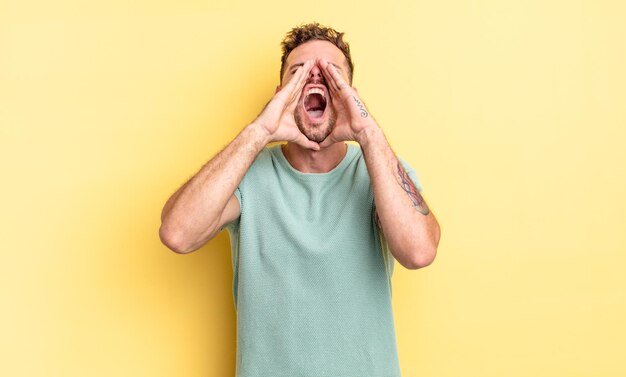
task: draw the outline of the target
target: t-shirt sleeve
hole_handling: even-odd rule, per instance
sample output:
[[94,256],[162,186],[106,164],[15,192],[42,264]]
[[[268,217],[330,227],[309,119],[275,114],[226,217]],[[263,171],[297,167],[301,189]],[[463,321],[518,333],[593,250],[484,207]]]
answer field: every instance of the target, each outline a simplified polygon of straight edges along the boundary
[[239,188],[240,187],[237,187],[234,193],[234,194],[236,197],[240,205],[241,208],[242,201],[241,196],[241,192]]
[[[239,215],[237,218],[224,226],[224,230],[225,228],[231,235],[237,232],[238,232],[240,217]],[[239,203],[240,209],[240,215],[243,210],[242,199],[241,192],[239,187],[237,187],[234,193],[234,194],[237,199]]]
[[398,159],[416,187],[418,191],[418,192],[422,192],[423,188],[421,183],[414,169],[404,160],[400,157],[398,157]]
[[238,235],[241,216],[245,210],[245,194],[249,188],[249,184],[246,183],[250,174],[251,174],[261,166],[261,170],[264,164],[271,162],[271,156],[267,147],[260,152],[250,166],[235,190],[234,195],[238,200],[240,208],[240,215],[234,220],[226,225],[224,228],[228,230],[231,236]]

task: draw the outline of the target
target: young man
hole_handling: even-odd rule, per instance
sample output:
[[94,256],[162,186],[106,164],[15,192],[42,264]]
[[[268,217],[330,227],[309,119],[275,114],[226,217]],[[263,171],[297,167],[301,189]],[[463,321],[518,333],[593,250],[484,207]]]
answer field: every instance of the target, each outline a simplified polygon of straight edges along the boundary
[[[391,300],[391,278],[395,259],[408,270],[428,266],[434,259],[440,236],[439,225],[420,193],[421,187],[414,171],[394,154],[378,125],[351,84],[353,67],[348,44],[343,41],[343,34],[315,23],[295,27],[284,39],[280,83],[275,94],[258,117],[168,200],[162,211],[161,241],[176,253],[188,253],[198,249],[225,227],[231,236],[233,267],[233,290],[237,316],[237,377],[302,376],[337,376],[388,377],[400,376]],[[269,147],[268,142],[287,142]],[[357,147],[344,141],[357,141]]]

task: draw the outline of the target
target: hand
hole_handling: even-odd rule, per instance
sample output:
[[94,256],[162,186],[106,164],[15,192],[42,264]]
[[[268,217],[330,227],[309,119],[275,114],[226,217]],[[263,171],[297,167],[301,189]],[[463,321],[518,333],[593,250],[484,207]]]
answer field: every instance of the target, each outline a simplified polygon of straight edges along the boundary
[[377,127],[377,124],[366,108],[363,102],[359,98],[356,89],[349,86],[333,65],[324,60],[317,59],[316,63],[320,66],[331,94],[332,104],[337,114],[337,121],[333,132],[319,145],[323,148],[337,142],[352,140],[357,140],[360,133],[370,127]]
[[295,123],[294,112],[298,104],[298,100],[304,86],[306,84],[309,73],[314,64],[313,59],[305,62],[302,66],[298,67],[295,73],[289,81],[278,91],[275,94],[255,121],[268,133],[270,141],[285,141],[297,143],[305,148],[316,150],[320,149],[319,144],[306,138],[300,131]]

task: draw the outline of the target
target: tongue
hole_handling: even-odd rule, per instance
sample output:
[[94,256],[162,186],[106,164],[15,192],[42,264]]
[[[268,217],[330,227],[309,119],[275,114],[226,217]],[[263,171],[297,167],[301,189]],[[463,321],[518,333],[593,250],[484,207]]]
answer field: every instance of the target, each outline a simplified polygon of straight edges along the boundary
[[306,97],[305,108],[307,109],[307,113],[313,118],[319,118],[323,116],[325,105],[326,105],[322,96],[318,92],[310,95]]
[[318,118],[322,117],[323,113],[323,110],[309,110],[308,113],[312,118]]

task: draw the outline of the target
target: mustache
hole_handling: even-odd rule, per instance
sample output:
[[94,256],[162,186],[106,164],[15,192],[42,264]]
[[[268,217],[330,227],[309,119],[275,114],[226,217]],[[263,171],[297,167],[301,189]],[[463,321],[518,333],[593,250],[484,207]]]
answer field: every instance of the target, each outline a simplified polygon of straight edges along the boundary
[[320,84],[325,86],[328,87],[328,85],[325,79],[325,78],[321,77],[323,78],[319,78],[307,79],[305,85],[310,84]]

